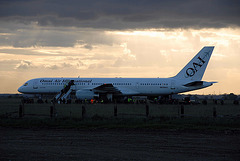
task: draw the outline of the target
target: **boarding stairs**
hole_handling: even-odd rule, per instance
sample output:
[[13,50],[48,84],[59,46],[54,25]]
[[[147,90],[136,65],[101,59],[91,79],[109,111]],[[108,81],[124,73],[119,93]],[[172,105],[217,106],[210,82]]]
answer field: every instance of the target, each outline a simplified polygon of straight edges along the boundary
[[65,85],[65,87],[60,91],[61,92],[57,94],[54,98],[54,102],[60,102],[61,104],[61,100],[66,100],[66,99],[70,94],[72,91],[71,86],[75,85],[74,84],[74,80],[70,80],[72,81],[69,81],[67,85]]
[[66,92],[68,93],[63,94],[61,98],[62,100],[67,98],[72,91],[72,89],[70,89]]

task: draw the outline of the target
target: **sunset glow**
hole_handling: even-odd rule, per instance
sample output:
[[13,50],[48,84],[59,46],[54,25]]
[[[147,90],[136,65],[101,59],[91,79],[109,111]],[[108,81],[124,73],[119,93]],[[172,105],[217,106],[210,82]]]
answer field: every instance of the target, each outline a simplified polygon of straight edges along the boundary
[[[28,11],[34,13],[32,17],[21,15],[21,11],[17,12],[18,16],[10,12],[8,16],[0,18],[0,93],[17,93],[17,88],[29,79],[41,77],[117,77],[134,78],[138,77],[142,78],[171,77],[177,74],[196,53],[204,46],[215,46],[212,56],[204,76],[202,80],[211,81],[217,81],[218,83],[209,88],[191,92],[199,94],[216,94],[231,93],[240,94],[240,62],[240,29],[235,20],[235,15],[228,15],[228,21],[220,21],[216,14],[210,12],[212,18],[208,18],[203,15],[199,15],[193,10],[190,11],[198,18],[205,23],[200,23],[196,24],[196,19],[184,14],[181,18],[186,23],[181,23],[175,16],[181,15],[178,10],[174,10],[164,15],[169,17],[169,22],[159,13],[161,9],[156,9],[155,12],[149,13],[148,10],[141,12],[149,16],[145,21],[144,16],[137,17],[137,11],[126,10],[130,14],[125,14],[120,11],[112,14],[102,5],[99,10],[101,14],[95,13],[97,16],[93,18],[89,17],[79,19],[66,12],[66,16],[61,17],[57,10],[55,14],[46,13],[40,9],[39,13],[41,16],[35,16],[34,11]],[[5,8],[11,8],[11,3],[7,1],[4,5]],[[125,7],[136,7],[131,3],[129,4],[122,3]],[[90,11],[94,10],[93,8],[83,7],[83,10]],[[107,4],[113,8],[115,4]],[[29,2],[15,2],[26,4]],[[159,8],[163,7],[159,3]],[[212,22],[213,19],[217,21]]]

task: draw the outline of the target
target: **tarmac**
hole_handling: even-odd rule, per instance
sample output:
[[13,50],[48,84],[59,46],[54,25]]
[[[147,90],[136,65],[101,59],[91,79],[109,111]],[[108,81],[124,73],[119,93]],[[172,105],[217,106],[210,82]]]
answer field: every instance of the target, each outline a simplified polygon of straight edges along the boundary
[[88,129],[84,130],[74,129],[67,129],[37,128],[33,129],[15,128],[10,128],[0,127],[0,160],[33,160],[37,161],[50,160],[56,161],[75,160],[86,160],[90,161],[109,160],[142,160],[147,161],[162,160],[179,161],[183,160],[200,161],[217,161],[222,160],[235,161],[240,159],[240,133],[232,131],[190,130],[161,130],[139,129]]

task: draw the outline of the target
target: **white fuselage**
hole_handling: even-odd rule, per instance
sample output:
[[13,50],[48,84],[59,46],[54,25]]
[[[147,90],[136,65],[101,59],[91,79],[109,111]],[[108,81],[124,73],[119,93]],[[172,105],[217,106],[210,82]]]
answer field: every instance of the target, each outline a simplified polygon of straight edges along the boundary
[[173,78],[35,78],[37,79],[32,79],[28,81],[18,89],[19,92],[29,94],[42,94],[59,93],[63,88],[66,83],[70,80],[74,80],[74,85],[70,88],[74,91],[90,89],[93,89],[101,85],[106,84],[111,84],[115,87],[121,91],[122,95],[166,95],[184,92],[198,89],[207,87],[213,84],[212,83],[204,82],[204,84],[200,86],[194,87],[185,87],[181,81]]
[[146,96],[153,95],[167,95],[185,92],[203,88],[210,86],[216,82],[209,82],[201,81],[202,78],[210,58],[214,47],[210,46],[211,47],[206,46],[201,49],[193,58],[176,76],[169,78],[40,78],[32,79],[28,81],[22,86],[18,90],[19,92],[29,94],[41,94],[60,93],[59,96],[67,97],[70,92],[75,92],[77,98],[92,98],[95,94],[118,95],[142,95]]

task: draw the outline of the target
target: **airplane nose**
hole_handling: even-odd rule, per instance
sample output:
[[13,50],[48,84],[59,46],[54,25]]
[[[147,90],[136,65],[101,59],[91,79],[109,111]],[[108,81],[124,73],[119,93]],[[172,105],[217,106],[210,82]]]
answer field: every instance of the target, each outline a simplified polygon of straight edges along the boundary
[[22,86],[18,88],[18,92],[23,93]]

